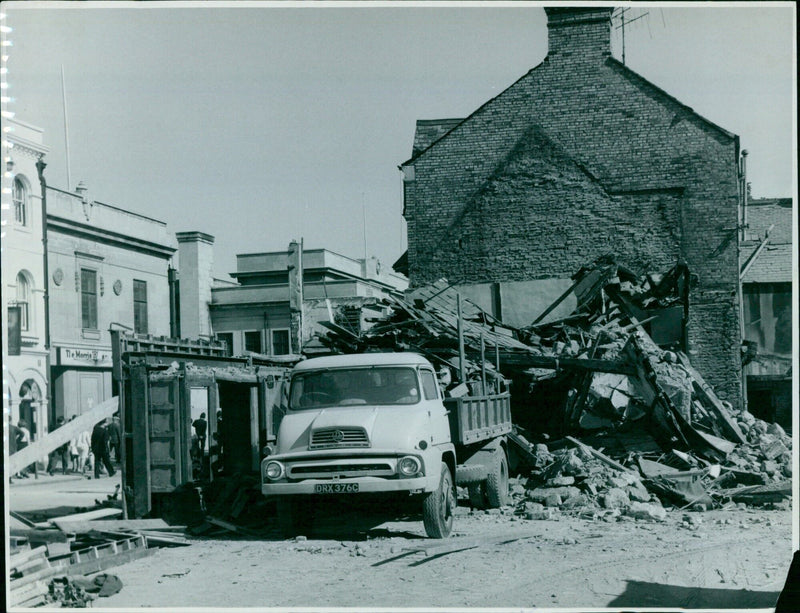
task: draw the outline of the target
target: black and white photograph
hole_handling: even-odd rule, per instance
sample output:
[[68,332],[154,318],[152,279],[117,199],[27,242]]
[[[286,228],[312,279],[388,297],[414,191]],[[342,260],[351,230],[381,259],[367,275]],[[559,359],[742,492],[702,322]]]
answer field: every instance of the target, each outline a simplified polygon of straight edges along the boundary
[[1,215],[5,609],[187,610],[800,611],[798,491],[797,115],[796,7],[793,2],[258,1],[52,2],[11,0],[0,5]]

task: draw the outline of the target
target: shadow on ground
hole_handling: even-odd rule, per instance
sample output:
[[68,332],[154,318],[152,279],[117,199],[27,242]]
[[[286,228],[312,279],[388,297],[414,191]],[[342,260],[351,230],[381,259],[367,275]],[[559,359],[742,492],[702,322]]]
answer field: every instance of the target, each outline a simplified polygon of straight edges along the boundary
[[710,588],[700,588],[670,585],[638,581],[628,581],[625,592],[608,603],[607,607],[658,607],[717,610],[722,609],[751,609],[774,608],[780,592],[771,592]]

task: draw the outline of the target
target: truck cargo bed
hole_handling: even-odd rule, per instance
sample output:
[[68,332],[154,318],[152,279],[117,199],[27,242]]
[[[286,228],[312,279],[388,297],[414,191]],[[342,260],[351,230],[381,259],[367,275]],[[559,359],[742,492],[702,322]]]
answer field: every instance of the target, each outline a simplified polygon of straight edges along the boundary
[[448,417],[450,425],[451,438],[454,443],[464,445],[475,443],[509,433],[512,428],[510,406],[510,394],[506,392],[501,394],[481,396],[467,396],[445,399],[444,403],[449,412]]

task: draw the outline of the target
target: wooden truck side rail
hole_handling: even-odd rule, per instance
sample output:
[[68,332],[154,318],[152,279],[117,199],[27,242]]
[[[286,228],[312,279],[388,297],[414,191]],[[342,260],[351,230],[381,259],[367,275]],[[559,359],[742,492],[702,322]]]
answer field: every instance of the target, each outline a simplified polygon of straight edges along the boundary
[[486,440],[509,433],[512,429],[510,402],[510,394],[507,392],[499,394],[482,396],[466,396],[445,399],[444,404],[448,411],[452,441],[457,445],[466,445]]

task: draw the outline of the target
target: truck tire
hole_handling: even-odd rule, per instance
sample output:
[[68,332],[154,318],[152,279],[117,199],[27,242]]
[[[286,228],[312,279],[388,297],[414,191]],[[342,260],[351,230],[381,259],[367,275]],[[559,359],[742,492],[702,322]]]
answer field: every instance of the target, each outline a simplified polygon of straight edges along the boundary
[[455,480],[458,486],[468,485],[484,481],[486,477],[486,469],[484,465],[470,464],[456,466]]
[[313,501],[299,496],[282,496],[277,499],[276,504],[277,516],[279,528],[283,536],[289,538],[300,535],[309,536],[313,525],[314,513]]
[[448,466],[442,462],[439,488],[435,491],[427,494],[423,502],[423,521],[426,533],[431,538],[446,538],[451,534],[456,503],[456,499],[453,482]]
[[498,448],[494,453],[496,458],[490,471],[486,481],[486,497],[489,508],[497,508],[507,505],[509,500],[508,463],[505,452],[502,448]]

